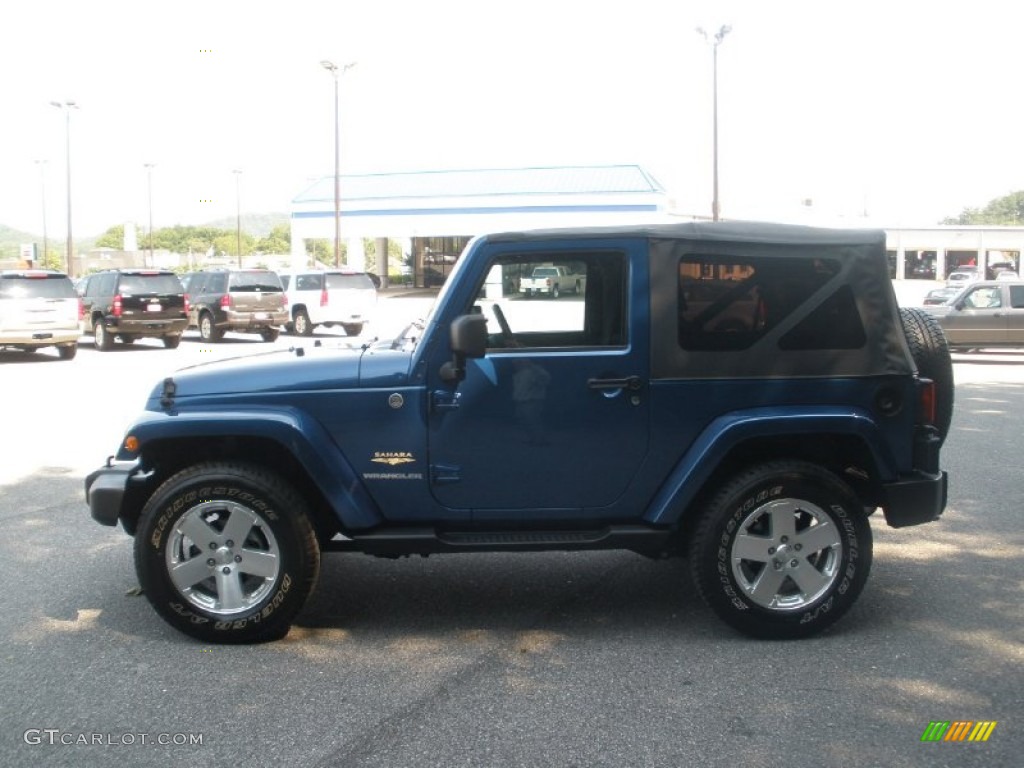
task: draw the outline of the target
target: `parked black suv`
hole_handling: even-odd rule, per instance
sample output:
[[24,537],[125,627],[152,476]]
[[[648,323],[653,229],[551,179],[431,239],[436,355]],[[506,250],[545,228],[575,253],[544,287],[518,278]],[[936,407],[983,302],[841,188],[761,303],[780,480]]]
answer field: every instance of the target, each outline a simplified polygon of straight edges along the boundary
[[278,273],[264,269],[216,269],[190,273],[182,278],[181,282],[186,288],[190,304],[189,326],[197,327],[203,341],[218,342],[226,331],[259,333],[264,341],[275,341],[279,334],[279,327],[288,322],[285,294]]
[[85,278],[78,288],[82,301],[82,331],[94,335],[96,349],[102,351],[111,350],[115,338],[128,345],[142,337],[160,338],[167,349],[176,348],[188,323],[188,309],[183,288],[176,274],[169,270],[147,269],[121,269],[98,272]]

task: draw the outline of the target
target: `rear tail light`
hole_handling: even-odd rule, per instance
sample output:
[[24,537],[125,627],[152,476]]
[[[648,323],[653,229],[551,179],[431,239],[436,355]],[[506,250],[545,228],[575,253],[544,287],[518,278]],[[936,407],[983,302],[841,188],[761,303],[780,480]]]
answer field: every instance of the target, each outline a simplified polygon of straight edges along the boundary
[[225,294],[220,298],[219,305],[222,309],[229,309],[232,305],[232,299],[230,294]]
[[323,288],[321,292],[320,299],[320,306],[324,307],[328,306],[329,302],[329,295],[327,289]]
[[122,315],[123,307],[123,303],[121,295],[116,295],[113,299],[113,303],[112,312],[115,317],[119,317]]
[[934,381],[927,379],[919,379],[919,413],[918,417],[920,422],[927,425],[932,425],[936,424],[937,404],[936,387]]
[[188,294],[183,295],[184,303],[184,311],[187,316],[190,311],[190,298]]
[[80,296],[78,299],[78,319],[80,323],[85,317],[85,309],[83,300]]

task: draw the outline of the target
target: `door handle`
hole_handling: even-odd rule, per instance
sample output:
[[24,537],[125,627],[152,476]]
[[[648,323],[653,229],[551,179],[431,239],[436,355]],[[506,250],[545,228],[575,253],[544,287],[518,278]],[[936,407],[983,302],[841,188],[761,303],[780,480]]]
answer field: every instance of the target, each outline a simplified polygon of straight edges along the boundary
[[606,379],[592,378],[588,379],[587,386],[589,389],[600,390],[618,390],[625,389],[636,392],[642,387],[643,383],[639,376],[634,376],[619,378],[610,378]]

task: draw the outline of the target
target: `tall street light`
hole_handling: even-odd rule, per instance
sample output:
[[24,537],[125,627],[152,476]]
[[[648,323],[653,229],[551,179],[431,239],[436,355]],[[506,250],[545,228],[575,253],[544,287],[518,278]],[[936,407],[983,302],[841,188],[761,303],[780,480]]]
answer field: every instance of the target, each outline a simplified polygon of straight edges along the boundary
[[717,51],[724,38],[731,30],[731,26],[724,25],[714,34],[713,41],[702,27],[697,27],[696,31],[700,34],[711,44],[713,55],[713,188],[712,217],[713,221],[718,221],[720,212],[719,190],[718,155],[718,88],[717,65]]
[[355,62],[347,63],[340,68],[330,60],[321,60],[321,65],[331,73],[334,81],[334,199],[334,258],[336,267],[340,266],[341,262],[340,243],[340,138],[339,113],[339,75],[355,66]]
[[48,249],[47,219],[46,190],[46,178],[45,169],[47,161],[44,159],[35,161],[40,169],[40,182],[41,192],[42,214],[43,246],[42,255],[38,262],[40,266],[45,265]]
[[67,197],[67,249],[66,253],[67,269],[67,274],[73,277],[73,248],[72,223],[71,162],[70,125],[71,109],[79,109],[75,101],[67,100],[63,102],[51,101],[51,105],[64,111],[66,120],[66,175]]
[[153,163],[145,163],[144,166],[147,170],[148,215],[148,267],[154,266],[153,247],[153,229],[152,206],[152,175]]
[[241,227],[240,208],[240,176],[242,172],[239,168],[232,171],[235,175],[236,181],[236,247],[238,267],[242,269]]

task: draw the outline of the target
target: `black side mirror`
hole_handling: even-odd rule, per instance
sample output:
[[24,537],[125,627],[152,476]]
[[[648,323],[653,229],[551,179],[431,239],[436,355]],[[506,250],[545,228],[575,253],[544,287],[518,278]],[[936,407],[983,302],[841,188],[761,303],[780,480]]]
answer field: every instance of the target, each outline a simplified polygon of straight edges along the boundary
[[440,371],[440,378],[445,381],[462,381],[465,377],[465,360],[471,358],[481,358],[485,356],[487,345],[487,332],[486,317],[481,314],[476,313],[460,316],[454,320],[451,326],[451,344],[453,355],[453,359],[443,365]]

